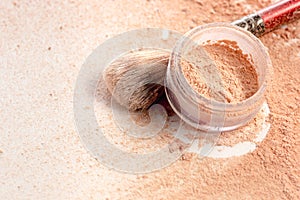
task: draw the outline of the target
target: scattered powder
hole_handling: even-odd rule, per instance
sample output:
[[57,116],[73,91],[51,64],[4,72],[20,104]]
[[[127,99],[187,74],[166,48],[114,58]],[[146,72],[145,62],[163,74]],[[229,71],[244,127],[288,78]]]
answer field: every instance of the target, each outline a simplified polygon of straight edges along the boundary
[[244,142],[251,142],[255,141],[258,136],[258,134],[264,129],[263,124],[268,120],[265,113],[265,108],[262,108],[251,121],[249,121],[246,125],[232,131],[226,132],[222,132],[217,143],[217,145],[228,146],[233,146],[239,143]]
[[[300,20],[288,25],[289,30],[280,29],[261,37],[262,42],[268,47],[274,68],[274,77],[268,100],[271,111],[272,127],[267,137],[259,147],[253,153],[240,157],[221,159],[206,158],[201,160],[195,155],[186,161],[187,156],[167,168],[154,173],[138,175],[121,173],[110,170],[99,164],[84,150],[75,133],[73,121],[67,120],[61,115],[56,115],[51,108],[45,110],[37,97],[32,102],[42,110],[46,120],[55,117],[59,117],[53,123],[58,126],[61,121],[65,121],[65,128],[58,130],[57,135],[62,136],[57,140],[49,140],[49,145],[45,145],[44,149],[35,150],[41,140],[35,139],[28,145],[26,140],[15,141],[21,138],[18,129],[26,130],[32,125],[26,122],[12,128],[9,137],[1,137],[1,145],[7,144],[11,146],[10,159],[1,158],[2,167],[8,166],[12,159],[15,164],[7,168],[1,168],[1,194],[2,198],[16,196],[29,196],[33,198],[58,196],[82,199],[96,199],[100,197],[110,199],[228,199],[300,199],[299,188],[300,179],[299,152],[300,112],[299,108],[300,82],[299,54],[300,42],[285,46],[290,40],[300,37]],[[63,3],[58,1],[45,12],[40,12],[41,17],[32,19],[36,25],[22,33],[21,25],[25,23],[30,13],[25,11],[32,8],[33,4],[17,3],[25,9],[12,10],[9,3],[3,4],[2,14],[12,20],[5,20],[10,28],[3,26],[4,32],[5,43],[13,45],[15,36],[37,33],[45,35],[45,42],[50,34],[59,34],[62,39],[53,44],[52,48],[61,49],[61,54],[70,60],[82,62],[90,50],[82,47],[96,44],[105,37],[105,33],[114,34],[121,33],[129,29],[135,29],[147,25],[163,27],[184,32],[193,27],[206,23],[221,21],[231,21],[272,4],[275,0],[253,1],[231,1],[223,0],[219,1],[197,0],[150,1],[146,3],[136,0],[132,1],[108,1],[104,5],[102,1],[88,2],[74,7],[71,1]],[[22,63],[22,59],[35,52],[37,48],[29,48],[28,51],[19,48],[20,59],[15,59],[15,65],[21,67],[9,69],[26,73],[28,67]],[[98,111],[98,119],[109,131],[114,129],[110,118],[104,115],[110,111],[101,107]],[[53,104],[66,113],[72,112],[69,105],[70,95],[64,95],[60,105]],[[68,74],[70,79],[77,72],[77,68],[65,68],[63,64],[59,66],[63,75]],[[26,91],[32,93],[48,90],[49,84],[43,84],[39,87],[26,87]],[[37,81],[45,81],[57,83],[56,76],[49,76],[46,72],[43,76],[37,77]],[[10,76],[3,76],[4,83],[0,90],[10,88],[6,85],[16,83],[17,79],[10,80]],[[23,110],[32,109],[31,105],[22,100],[25,95],[16,95],[16,102],[23,102]],[[98,101],[107,98],[107,106],[111,103],[107,91],[103,89],[98,97]],[[1,117],[8,118],[1,122],[2,127],[9,127],[13,119],[1,113]],[[50,134],[51,130],[46,123],[40,122],[37,130],[43,130]],[[92,6],[89,12],[83,12],[81,17],[76,18],[76,13],[84,10],[88,4]],[[32,149],[25,152],[23,156],[19,156],[19,145]],[[60,30],[53,17],[61,19],[64,30]],[[17,40],[22,48],[31,44],[24,39]],[[51,63],[44,66],[50,73],[55,75],[59,70],[51,70]],[[34,190],[35,185],[44,178],[48,179],[46,184],[39,186]],[[48,1],[39,1],[40,9],[46,8]],[[33,59],[31,66],[41,66],[39,59]],[[72,81],[67,81],[66,88],[71,91],[73,86]],[[41,120],[40,114],[30,116],[34,120]],[[90,37],[82,43],[77,42],[78,38]],[[92,31],[86,31],[85,26],[97,27]],[[189,12],[182,12],[178,9],[183,5]],[[68,28],[68,22],[72,26],[79,26],[78,30]],[[22,173],[18,181],[12,180],[19,174],[20,168]],[[4,104],[9,103],[10,98],[3,98]],[[61,12],[56,7],[61,7],[69,12]],[[3,54],[4,59],[9,59],[11,54]],[[74,51],[73,46],[79,47],[75,53],[65,54]],[[36,138],[36,134],[30,134],[28,139]],[[103,6],[103,15],[99,15],[99,9]],[[38,38],[32,36],[32,42],[38,42]],[[125,16],[129,13],[133,13],[129,20]],[[46,27],[53,24],[53,29],[40,27]],[[43,188],[43,194],[36,191]],[[134,145],[138,145],[142,141],[138,140]],[[67,159],[62,162],[62,155]],[[53,190],[58,186],[63,189]],[[109,23],[117,25],[112,28]],[[51,156],[44,157],[49,152]],[[18,119],[25,113],[21,113]],[[17,11],[19,18],[15,15]],[[60,173],[56,173],[58,168]]]
[[141,112],[130,112],[130,116],[134,123],[139,126],[145,126],[151,122],[150,116],[148,111],[143,111]]
[[208,98],[213,98],[218,101],[220,96],[228,103],[236,103],[251,97],[258,89],[258,77],[254,67],[248,55],[244,54],[241,49],[237,46],[236,42],[226,40],[222,40],[212,44],[206,44],[203,46],[208,55],[213,61],[216,67],[214,70],[211,65],[201,66],[201,68],[183,59],[181,61],[182,70],[184,75],[188,82],[196,92]]

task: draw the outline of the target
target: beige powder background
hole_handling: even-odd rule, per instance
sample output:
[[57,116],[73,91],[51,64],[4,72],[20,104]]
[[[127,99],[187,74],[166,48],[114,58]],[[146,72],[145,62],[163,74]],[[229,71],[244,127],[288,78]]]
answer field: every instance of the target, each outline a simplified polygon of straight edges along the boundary
[[0,199],[176,199],[299,199],[300,180],[299,153],[300,111],[299,107],[300,99],[300,20],[260,38],[268,49],[274,66],[274,80],[268,96],[268,100],[271,113],[271,129],[266,138],[254,152],[241,157],[222,159],[213,159],[209,158],[200,160],[196,156],[190,155],[159,172],[143,175],[122,174],[108,169],[96,161],[84,148],[76,131],[73,119],[73,91],[77,75],[86,57],[100,44],[110,37],[128,30],[145,27],[161,27],[176,30],[183,33],[198,25],[219,21],[232,21],[270,4],[271,0],[226,0],[214,1],[178,0],[150,1],[134,0],[57,1],[44,0],[12,1],[0,1],[0,151]]

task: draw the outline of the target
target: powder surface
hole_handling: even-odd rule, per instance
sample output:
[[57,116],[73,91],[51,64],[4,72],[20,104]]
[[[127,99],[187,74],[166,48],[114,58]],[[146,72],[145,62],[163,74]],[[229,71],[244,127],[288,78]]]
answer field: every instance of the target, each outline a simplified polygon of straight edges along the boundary
[[211,61],[215,66],[211,65],[199,66],[183,59],[181,61],[181,65],[184,76],[193,89],[199,94],[208,98],[212,98],[219,101],[223,101],[229,103],[236,103],[251,97],[258,89],[258,77],[254,67],[248,55],[244,54],[241,49],[237,46],[236,42],[226,40],[222,40],[212,44],[206,44],[203,46]]
[[[82,143],[74,123],[73,95],[75,82],[83,62],[93,49],[110,37],[134,29],[149,27],[162,27],[184,33],[199,25],[221,21],[233,21],[272,4],[276,0],[229,0],[212,1],[208,0],[172,0],[158,1],[122,0],[106,1],[102,0],[78,1],[55,1],[45,0],[32,3],[25,1],[1,1],[1,44],[0,91],[1,95],[0,114],[0,148],[3,152],[0,156],[0,199],[129,199],[240,199],[284,199],[295,200],[300,199],[300,147],[299,143],[300,121],[300,20],[296,21],[271,32],[260,38],[269,51],[274,71],[273,80],[267,98],[271,113],[270,118],[271,128],[267,136],[253,152],[243,156],[223,159],[206,158],[200,159],[198,155],[190,153],[168,167],[149,174],[137,174],[121,173],[108,168],[89,154]],[[111,98],[103,80],[96,97],[95,108],[99,125],[107,129],[107,135],[114,136],[120,132],[115,131],[113,118],[107,116],[111,111]],[[168,144],[168,133],[160,139],[154,140],[149,146],[161,144],[156,148]],[[86,91],[93,91],[94,76],[88,76]],[[131,143],[137,148],[142,140],[136,140]],[[229,132],[221,136],[233,138]],[[231,140],[226,143],[223,139],[221,145],[228,145]],[[46,50],[51,45],[51,51]],[[30,17],[30,26],[27,25]]]

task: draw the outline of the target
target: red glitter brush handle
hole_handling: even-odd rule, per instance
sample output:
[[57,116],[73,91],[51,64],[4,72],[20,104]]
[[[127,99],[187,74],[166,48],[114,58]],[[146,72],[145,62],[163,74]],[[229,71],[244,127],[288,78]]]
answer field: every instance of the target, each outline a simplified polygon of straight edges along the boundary
[[259,36],[272,30],[280,25],[300,18],[300,0],[283,0],[259,11],[256,13],[252,14],[234,22],[233,23],[233,24],[241,27],[253,33],[254,35]]
[[278,26],[283,24],[297,19],[300,18],[300,0],[285,0],[277,3],[264,9],[260,10],[257,14],[259,14],[263,20],[265,24],[266,33],[267,32],[272,30]]

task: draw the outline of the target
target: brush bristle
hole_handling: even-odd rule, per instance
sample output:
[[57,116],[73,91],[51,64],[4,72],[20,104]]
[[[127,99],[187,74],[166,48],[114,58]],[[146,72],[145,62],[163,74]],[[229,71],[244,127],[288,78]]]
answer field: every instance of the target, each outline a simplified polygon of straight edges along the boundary
[[122,105],[126,107],[131,111],[142,110],[148,109],[163,93],[163,84],[168,63],[170,52],[163,50],[156,49],[154,50],[145,50],[130,52],[114,60],[104,71],[104,78],[109,90],[117,101]]

